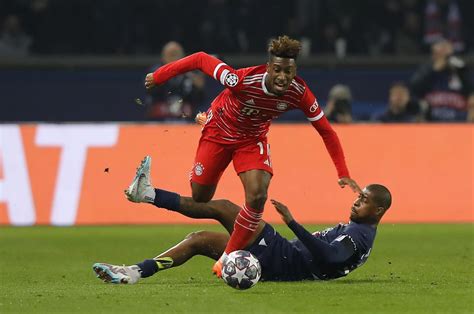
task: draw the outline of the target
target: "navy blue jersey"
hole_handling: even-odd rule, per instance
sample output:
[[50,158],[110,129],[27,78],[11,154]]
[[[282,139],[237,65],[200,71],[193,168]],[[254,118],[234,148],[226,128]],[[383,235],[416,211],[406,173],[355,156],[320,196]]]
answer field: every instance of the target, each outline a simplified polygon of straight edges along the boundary
[[293,221],[289,225],[298,238],[291,240],[284,239],[271,225],[267,224],[258,238],[248,249],[259,259],[262,267],[262,280],[273,281],[294,281],[308,279],[317,279],[326,280],[338,278],[346,275],[364,263],[367,259],[370,253],[376,233],[376,228],[371,226],[352,222],[348,224],[340,224],[320,232],[310,233]]

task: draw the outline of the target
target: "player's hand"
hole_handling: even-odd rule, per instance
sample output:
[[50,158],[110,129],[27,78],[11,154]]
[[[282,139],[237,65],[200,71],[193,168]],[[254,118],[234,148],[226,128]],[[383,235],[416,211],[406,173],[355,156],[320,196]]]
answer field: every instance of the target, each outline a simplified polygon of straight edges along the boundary
[[156,84],[153,77],[153,73],[149,73],[146,75],[145,82],[145,88],[148,90],[156,86]]
[[200,125],[203,126],[206,124],[207,118],[207,114],[204,112],[200,112],[196,115],[195,120],[195,122]]
[[352,192],[360,193],[358,194],[362,193],[362,191],[358,184],[352,179],[347,177],[343,177],[338,180],[338,184],[343,188],[347,185],[354,191]]
[[283,221],[287,224],[294,220],[287,206],[273,199],[271,199],[271,203],[273,204],[277,211],[280,215]]

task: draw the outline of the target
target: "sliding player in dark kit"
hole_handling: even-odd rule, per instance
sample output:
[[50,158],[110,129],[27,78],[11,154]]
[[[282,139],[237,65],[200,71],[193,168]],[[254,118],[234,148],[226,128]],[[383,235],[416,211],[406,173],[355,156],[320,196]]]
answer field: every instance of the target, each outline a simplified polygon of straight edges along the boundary
[[[252,253],[259,259],[262,269],[262,280],[273,281],[292,281],[310,279],[328,280],[344,276],[364,263],[369,256],[376,234],[377,226],[384,214],[391,205],[391,194],[387,188],[378,184],[371,184],[364,188],[351,207],[350,220],[348,224],[340,224],[320,232],[311,233],[295,221],[287,207],[276,200],[271,200],[282,219],[295,234],[297,238],[292,241],[284,238],[270,225],[261,220],[246,249]],[[104,263],[95,263],[93,268],[99,278],[106,282],[127,284],[136,283],[139,279],[148,277],[159,271],[181,265],[196,255],[204,255],[216,260],[222,255],[234,227],[234,222],[240,210],[238,206],[226,200],[218,200],[205,203],[199,203],[188,197],[182,197],[175,193],[164,191],[175,195],[177,202],[169,202],[154,198],[154,205],[175,211],[192,218],[211,218],[217,220],[225,227],[229,234],[217,232],[201,231],[189,234],[183,241],[156,257],[130,266],[120,266]],[[140,198],[144,200],[153,188],[150,181],[149,170],[138,188]]]

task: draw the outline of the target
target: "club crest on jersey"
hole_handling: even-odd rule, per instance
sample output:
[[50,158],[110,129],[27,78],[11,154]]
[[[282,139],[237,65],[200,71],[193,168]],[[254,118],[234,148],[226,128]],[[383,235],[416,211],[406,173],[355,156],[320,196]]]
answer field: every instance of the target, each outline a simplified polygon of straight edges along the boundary
[[237,75],[233,73],[228,73],[225,78],[224,80],[226,85],[230,87],[233,87],[237,85],[239,80]]
[[319,105],[317,101],[315,99],[315,103],[311,106],[309,110],[310,110],[311,113],[317,112],[315,111],[318,109]]
[[202,175],[204,170],[204,166],[199,162],[197,163],[196,163],[194,168],[194,172],[196,176],[200,176]]
[[281,102],[282,103],[278,103],[276,106],[277,109],[280,110],[286,110],[288,108],[288,104]]

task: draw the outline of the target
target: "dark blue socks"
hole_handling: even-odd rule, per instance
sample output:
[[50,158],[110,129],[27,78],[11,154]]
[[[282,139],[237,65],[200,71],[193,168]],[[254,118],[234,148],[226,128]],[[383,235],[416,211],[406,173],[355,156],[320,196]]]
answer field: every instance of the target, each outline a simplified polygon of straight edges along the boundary
[[147,259],[140,263],[135,264],[140,268],[141,272],[141,277],[144,278],[149,277],[155,274],[158,270],[158,266],[155,260],[151,259]]
[[163,208],[174,211],[179,211],[180,207],[180,195],[176,193],[163,190],[159,189],[155,189],[156,197],[155,195],[154,204],[158,207]]

